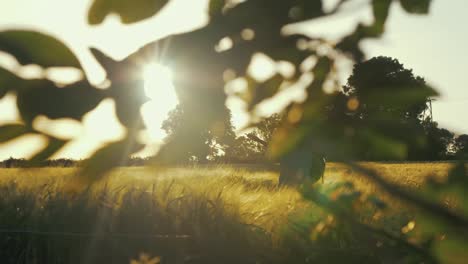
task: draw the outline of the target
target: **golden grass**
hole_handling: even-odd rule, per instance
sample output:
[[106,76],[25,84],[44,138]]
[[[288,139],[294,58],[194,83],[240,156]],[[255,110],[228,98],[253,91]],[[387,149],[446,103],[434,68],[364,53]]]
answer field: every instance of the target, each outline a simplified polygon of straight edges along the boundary
[[[114,241],[110,244],[104,242],[96,246],[95,264],[107,261],[110,253],[122,264],[144,247],[166,259],[178,255],[198,258],[198,263],[219,263],[220,259],[235,260],[239,263],[258,258],[264,263],[295,263],[292,258],[302,259],[309,254],[308,241],[293,233],[291,241],[285,233],[285,227],[294,227],[293,222],[301,219],[301,213],[308,212],[307,221],[303,226],[307,230],[315,218],[323,217],[322,211],[309,202],[305,201],[295,188],[277,186],[278,173],[274,171],[221,165],[205,167],[178,167],[158,170],[141,167],[118,168],[111,172],[106,178],[94,185],[83,195],[75,197],[64,192],[64,186],[78,173],[76,168],[0,169],[0,205],[3,209],[0,213],[0,225],[4,230],[33,228],[47,232],[69,232],[74,231],[94,233],[97,227],[108,233],[157,234],[187,234],[190,238],[186,241],[177,241],[175,245],[167,244],[172,242],[135,239]],[[80,245],[93,242],[91,237],[49,240],[32,240],[27,236],[17,235],[16,243],[0,240],[10,247],[5,254],[0,253],[0,257],[16,257],[8,250],[12,250],[24,257],[24,264],[29,261],[59,259],[85,253]],[[389,180],[416,188],[421,184],[427,175],[445,177],[452,165],[448,163],[404,163],[400,164],[382,163],[362,163],[362,165],[378,170]],[[370,194],[379,190],[354,171],[339,163],[328,163],[324,178],[324,186],[345,181],[352,181],[358,189]],[[385,226],[390,225],[398,232],[407,219],[402,210],[391,210],[390,216],[378,221]],[[335,238],[335,242],[323,245],[353,256],[357,247],[363,246],[349,240],[346,247],[340,246],[347,240],[346,235]],[[44,247],[52,248],[51,255],[42,254]],[[173,248],[183,248],[184,252],[173,252]],[[105,219],[104,223],[97,225],[99,219]],[[123,252],[120,247],[127,247]],[[330,256],[325,254],[325,260]]]
[[[221,165],[208,167],[178,167],[158,170],[141,167],[128,167],[115,169],[102,181],[96,184],[93,188],[96,192],[105,186],[111,191],[136,189],[142,191],[151,192],[161,206],[167,206],[168,202],[190,196],[198,196],[211,201],[219,199],[227,211],[238,215],[241,222],[258,226],[270,232],[276,227],[282,226],[287,223],[289,214],[294,211],[307,206],[298,191],[293,188],[285,187],[277,188],[278,173],[274,171],[262,170],[256,170]],[[0,169],[0,185],[15,183],[19,190],[26,190],[36,193],[41,193],[44,186],[47,186],[49,191],[60,192],[64,184],[72,177],[77,174],[77,168],[37,168],[33,169]],[[452,165],[451,163],[370,163],[362,163],[362,165],[380,171],[385,178],[408,187],[418,187],[428,174],[440,177],[445,177]],[[331,184],[346,181],[354,182],[357,188],[370,194],[379,190],[371,184],[358,173],[340,163],[328,163],[324,177],[324,184]],[[125,192],[121,192],[118,201]]]

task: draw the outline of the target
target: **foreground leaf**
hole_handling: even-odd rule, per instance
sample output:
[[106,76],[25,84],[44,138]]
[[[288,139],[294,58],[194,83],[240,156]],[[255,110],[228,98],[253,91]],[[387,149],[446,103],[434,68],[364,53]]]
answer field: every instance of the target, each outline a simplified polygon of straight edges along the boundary
[[88,16],[88,23],[93,25],[102,23],[106,16],[110,14],[115,13],[119,15],[123,23],[133,23],[150,17],[154,15],[159,11],[167,4],[169,0],[135,0],[131,1],[123,0],[95,0],[92,5],[89,11]]
[[85,183],[95,181],[97,180],[107,172],[116,167],[120,165],[123,165],[130,155],[139,150],[143,146],[137,143],[129,137],[120,141],[111,143],[103,147],[94,153],[90,159],[86,161],[83,168],[81,172],[81,180],[85,182]]
[[63,140],[53,137],[49,136],[49,140],[48,144],[45,148],[35,155],[29,160],[31,166],[41,165],[40,164],[40,163],[47,160],[48,159],[58,151],[68,142],[67,140]]
[[80,63],[74,54],[65,44],[53,37],[39,32],[22,30],[11,30],[0,32],[0,50],[12,54],[22,65],[35,64],[45,67],[70,67],[81,68]]
[[52,119],[65,118],[71,118],[79,121],[85,114],[95,108],[106,95],[102,91],[93,87],[86,81],[82,81],[60,88],[53,83],[47,80],[25,80],[23,86],[18,90],[17,97],[17,105],[22,117],[28,124],[32,122],[34,118],[40,115],[44,115]]
[[9,141],[25,134],[29,131],[28,130],[24,125],[18,124],[9,124],[1,126],[0,127],[0,143],[3,143]]
[[427,14],[429,11],[431,0],[400,0],[401,5],[405,11],[409,13],[416,14]]
[[6,95],[7,92],[16,85],[20,78],[18,77],[14,74],[7,70],[0,67],[0,98],[1,98]]

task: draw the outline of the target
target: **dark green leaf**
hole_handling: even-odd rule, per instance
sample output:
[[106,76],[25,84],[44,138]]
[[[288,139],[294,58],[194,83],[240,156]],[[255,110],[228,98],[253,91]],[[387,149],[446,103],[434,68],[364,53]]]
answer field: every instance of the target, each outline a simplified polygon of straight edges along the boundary
[[402,4],[403,9],[409,13],[416,14],[427,14],[429,11],[431,0],[400,0],[401,6]]
[[374,23],[371,27],[375,32],[375,34],[382,34],[384,30],[384,26],[388,16],[390,7],[392,0],[373,0],[372,5],[373,7]]
[[96,107],[105,96],[104,92],[91,86],[87,81],[81,81],[61,88],[57,87],[54,83],[47,80],[23,80],[22,88],[17,91],[17,106],[24,121],[30,124],[34,118],[40,115],[44,115],[52,119],[65,118],[70,118],[80,120],[82,116]]
[[16,124],[9,124],[1,126],[0,127],[0,143],[3,143],[9,141],[25,134],[29,131],[28,130],[24,125]]
[[252,79],[249,80],[249,89],[251,93],[251,99],[249,103],[249,108],[250,110],[259,103],[266,99],[267,99],[275,95],[283,81],[283,77],[277,73],[276,75],[272,77],[266,81],[262,83],[258,83]]
[[45,67],[70,67],[81,68],[80,62],[68,47],[60,41],[53,37],[45,34],[33,31],[15,30],[6,31],[0,32],[0,50],[12,54],[22,65],[35,64]]
[[354,32],[349,35],[345,37],[338,43],[336,47],[341,50],[351,55],[356,61],[360,61],[364,58],[364,54],[359,46],[359,43],[366,38],[375,38],[380,36],[384,33],[385,25],[389,12],[390,7],[392,2],[391,0],[373,0],[372,4],[374,19],[373,25],[367,26],[359,23]]
[[59,139],[49,136],[48,139],[48,145],[42,150],[31,158],[29,161],[32,166],[38,165],[49,158],[64,146],[68,141]]
[[438,96],[438,93],[434,89],[429,86],[425,85],[424,86],[420,85],[401,85],[399,86],[383,86],[378,89],[371,90],[362,96],[363,101],[367,104],[371,104],[375,102],[375,104],[397,108],[407,108],[413,105],[418,104],[426,102],[427,98]]
[[90,159],[86,161],[83,168],[81,173],[83,177],[89,181],[93,181],[98,180],[100,176],[102,176],[111,169],[124,164],[127,159],[136,151],[141,150],[142,145],[135,142],[129,138],[125,139],[117,142],[111,143],[103,147],[94,153]]
[[154,15],[159,11],[167,4],[169,0],[135,0],[131,1],[125,0],[95,0],[92,5],[89,11],[88,16],[88,23],[93,24],[100,24],[104,20],[107,15],[114,13],[118,14],[120,16],[123,23],[132,23],[137,22],[141,20],[146,19]]
[[403,143],[399,141],[384,135],[372,130],[364,130],[366,131],[361,131],[361,135],[363,135],[366,141],[370,142],[369,143],[368,147],[373,156],[379,159],[388,160],[404,160],[407,156],[407,146]]
[[14,74],[7,70],[0,67],[0,98],[2,98],[12,87],[13,89],[18,82],[22,80]]
[[209,15],[211,16],[215,16],[221,14],[222,11],[226,3],[226,0],[210,0],[209,5]]

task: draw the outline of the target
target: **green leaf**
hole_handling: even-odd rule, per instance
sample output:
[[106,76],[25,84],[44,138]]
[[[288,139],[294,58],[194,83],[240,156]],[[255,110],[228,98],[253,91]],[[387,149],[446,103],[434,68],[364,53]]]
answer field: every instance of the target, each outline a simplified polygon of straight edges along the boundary
[[374,19],[374,23],[371,27],[375,32],[375,34],[382,34],[384,31],[384,26],[388,16],[390,7],[392,0],[373,0],[372,4],[373,10]]
[[361,41],[367,38],[375,38],[379,37],[384,33],[386,20],[387,20],[392,0],[373,0],[372,5],[374,20],[373,24],[368,26],[359,23],[353,33],[345,37],[337,44],[336,48],[350,54],[356,61],[360,61],[364,59],[364,54],[359,45]]
[[22,80],[14,74],[7,70],[0,67],[0,99],[4,96],[5,96],[8,91],[18,83],[18,82]]
[[460,264],[465,263],[468,257],[468,253],[467,249],[468,245],[467,241],[459,238],[453,238],[449,237],[449,238],[442,240],[435,245],[433,249],[436,256],[437,256],[441,263],[454,263],[454,264],[458,263]]
[[374,157],[390,160],[401,160],[406,158],[407,154],[407,147],[404,143],[400,141],[382,134],[380,134],[376,131],[370,130],[360,131],[364,137],[369,143],[369,151],[372,152]]
[[431,0],[400,0],[401,5],[406,12],[414,14],[427,14],[429,11]]
[[71,118],[77,120],[81,120],[82,116],[96,107],[105,96],[103,91],[93,87],[85,80],[63,87],[57,87],[53,82],[46,80],[23,80],[20,88],[17,93],[17,106],[24,121],[29,124],[39,115],[44,115],[52,119],[65,118]]
[[129,157],[132,154],[140,149],[141,149],[142,145],[135,142],[131,138],[127,138],[120,141],[111,143],[103,147],[94,153],[90,159],[85,162],[82,171],[81,170],[82,179],[88,181],[93,181],[97,180],[107,172],[116,167],[123,164]]
[[209,4],[209,8],[208,8],[210,17],[211,16],[215,16],[221,14],[222,11],[226,3],[226,0],[210,0]]
[[251,99],[249,103],[249,111],[258,104],[264,100],[270,98],[275,95],[283,81],[283,77],[278,74],[274,75],[274,76],[262,83],[258,83],[254,81],[251,77],[248,82],[249,84],[249,88],[251,95],[250,97]]
[[81,68],[80,63],[74,54],[65,44],[53,37],[45,34],[33,31],[17,30],[6,31],[0,32],[0,50],[12,54],[22,65],[35,64],[45,67],[70,67]]
[[68,141],[59,139],[49,136],[48,139],[49,141],[47,146],[41,151],[32,157],[29,161],[30,165],[33,166],[38,165],[43,161],[47,160],[49,158],[63,147]]
[[135,0],[131,1],[125,0],[95,0],[92,5],[89,11],[88,16],[88,23],[93,25],[102,23],[106,16],[110,14],[115,13],[119,15],[123,23],[132,23],[137,22],[141,20],[146,19],[154,15],[164,7],[170,0]]
[[394,86],[387,86],[379,87],[379,89],[375,89],[362,96],[363,102],[364,100],[367,104],[371,104],[384,105],[389,107],[398,108],[407,108],[419,103],[424,102],[429,98],[438,96],[438,93],[431,87],[427,85],[396,85]]
[[116,104],[116,113],[119,120],[123,125],[130,129],[137,129],[142,127],[143,123],[141,116],[140,110],[143,104],[147,102],[149,99],[144,92],[144,85],[143,81],[138,80],[136,81],[131,81],[115,85],[112,85],[109,89]]
[[1,126],[0,127],[0,143],[3,143],[9,141],[25,134],[29,132],[29,131],[24,125],[18,124],[9,124]]

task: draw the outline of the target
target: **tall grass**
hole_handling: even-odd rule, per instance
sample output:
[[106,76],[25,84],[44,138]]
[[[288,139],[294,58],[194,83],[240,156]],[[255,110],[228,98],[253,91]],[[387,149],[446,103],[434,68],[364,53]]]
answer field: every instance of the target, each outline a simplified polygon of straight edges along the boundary
[[[143,168],[124,168],[116,170],[104,180],[81,193],[74,194],[63,191],[63,187],[77,171],[70,168],[12,169],[0,170],[0,263],[128,263],[142,252],[161,257],[161,263],[307,263],[311,260],[325,262],[334,256],[358,263],[375,263],[376,259],[374,253],[368,251],[375,246],[370,246],[355,232],[337,230],[325,239],[313,239],[312,222],[333,221],[328,215],[314,205],[303,200],[295,188],[277,187],[277,173],[270,171],[256,171],[225,166],[210,168],[176,168],[154,171]],[[375,190],[351,171],[347,171],[338,164],[332,164],[327,167],[325,185],[351,177],[369,191]],[[406,219],[398,216],[395,221],[386,219],[381,223],[394,225],[397,232]],[[441,175],[446,170],[440,167]]]

